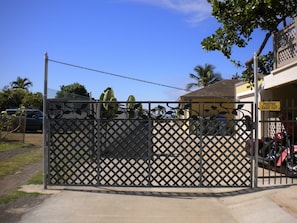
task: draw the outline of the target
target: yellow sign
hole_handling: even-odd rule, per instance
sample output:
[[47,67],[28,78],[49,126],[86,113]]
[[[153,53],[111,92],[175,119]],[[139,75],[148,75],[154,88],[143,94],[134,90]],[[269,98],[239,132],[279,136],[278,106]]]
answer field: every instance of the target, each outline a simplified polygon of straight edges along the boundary
[[280,101],[262,101],[264,102],[260,102],[259,105],[259,109],[262,111],[280,111]]

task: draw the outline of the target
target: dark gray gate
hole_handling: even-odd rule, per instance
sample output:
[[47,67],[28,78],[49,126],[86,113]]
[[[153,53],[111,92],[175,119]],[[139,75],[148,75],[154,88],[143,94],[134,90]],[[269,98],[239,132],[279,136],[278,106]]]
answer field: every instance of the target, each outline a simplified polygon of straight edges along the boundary
[[[296,184],[297,168],[297,128],[296,99],[281,99],[283,100],[271,101],[265,101],[267,105],[271,104],[273,106],[264,107],[260,109],[259,132],[259,136],[258,143],[259,147],[258,156],[259,165],[258,178],[263,185],[268,184]],[[278,107],[274,104],[279,104],[279,108],[273,110],[273,107]]]
[[47,101],[47,109],[45,117],[45,136],[46,162],[45,169],[47,185],[129,186],[148,187],[252,187],[253,169],[252,160],[245,150],[245,143],[247,139],[252,137],[252,103],[221,102],[217,103],[181,102],[121,102],[111,103],[95,101],[66,101],[53,99]]

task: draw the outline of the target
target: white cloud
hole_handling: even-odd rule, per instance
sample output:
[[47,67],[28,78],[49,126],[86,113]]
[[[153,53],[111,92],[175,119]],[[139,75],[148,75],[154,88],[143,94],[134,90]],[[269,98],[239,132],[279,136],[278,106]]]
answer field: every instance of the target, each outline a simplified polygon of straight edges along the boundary
[[211,16],[211,5],[205,0],[127,0],[125,1],[130,1],[147,4],[153,5],[164,8],[172,10],[183,14],[187,16],[187,21],[194,24],[202,21]]

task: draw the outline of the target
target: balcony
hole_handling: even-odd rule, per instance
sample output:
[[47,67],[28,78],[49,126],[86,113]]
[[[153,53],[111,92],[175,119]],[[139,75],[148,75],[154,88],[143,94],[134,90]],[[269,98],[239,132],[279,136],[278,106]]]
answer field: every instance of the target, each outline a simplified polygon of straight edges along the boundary
[[297,16],[295,19],[291,24],[287,26],[282,30],[278,32],[274,35],[274,58],[275,60],[274,69],[277,69],[289,64],[297,60]]

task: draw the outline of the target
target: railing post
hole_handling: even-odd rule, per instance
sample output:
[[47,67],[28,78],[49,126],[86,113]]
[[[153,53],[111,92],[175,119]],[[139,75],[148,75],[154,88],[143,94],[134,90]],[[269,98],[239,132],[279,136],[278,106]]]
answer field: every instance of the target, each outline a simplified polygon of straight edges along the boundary
[[278,35],[275,31],[273,34],[273,54],[274,60],[273,69],[277,69],[278,67]]

